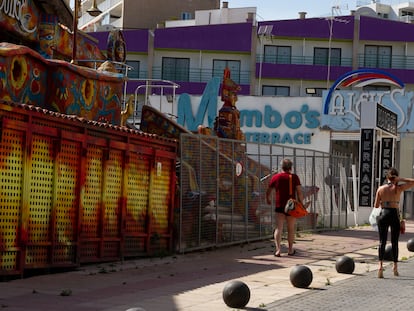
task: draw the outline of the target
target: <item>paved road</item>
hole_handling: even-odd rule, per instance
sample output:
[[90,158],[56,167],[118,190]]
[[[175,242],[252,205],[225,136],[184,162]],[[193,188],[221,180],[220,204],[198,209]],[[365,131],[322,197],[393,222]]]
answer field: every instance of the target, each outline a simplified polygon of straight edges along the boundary
[[354,311],[359,310],[412,310],[414,306],[414,259],[410,259],[399,263],[399,268],[400,276],[394,278],[391,266],[384,271],[385,279],[377,279],[377,271],[372,271],[368,273],[357,275],[353,277],[319,289],[309,289],[307,292],[283,299],[269,305],[263,310],[276,311],[309,311],[338,310],[345,311],[350,310]]

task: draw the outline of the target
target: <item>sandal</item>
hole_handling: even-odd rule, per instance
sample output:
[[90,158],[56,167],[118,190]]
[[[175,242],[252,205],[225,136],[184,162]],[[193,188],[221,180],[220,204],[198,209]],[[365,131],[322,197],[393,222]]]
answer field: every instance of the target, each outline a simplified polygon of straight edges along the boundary
[[281,256],[280,252],[277,252],[273,254],[275,255],[273,256],[277,257],[281,257]]
[[394,276],[399,276],[399,274],[398,269],[395,269],[394,267],[393,272]]
[[383,268],[379,268],[381,269],[378,269],[378,278],[384,278],[383,273]]
[[296,250],[292,250],[294,251],[292,253],[288,253],[288,256],[294,256],[296,254]]

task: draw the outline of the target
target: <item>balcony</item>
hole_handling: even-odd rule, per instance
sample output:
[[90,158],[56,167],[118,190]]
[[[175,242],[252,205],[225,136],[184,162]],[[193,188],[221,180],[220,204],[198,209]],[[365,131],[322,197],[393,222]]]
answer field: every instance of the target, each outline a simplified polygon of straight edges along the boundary
[[[211,80],[212,77],[215,76],[222,78],[224,72],[217,73],[213,73],[213,69],[203,69],[191,68],[185,71],[183,70],[180,72],[176,70],[166,70],[169,72],[174,72],[173,76],[169,75],[170,77],[162,76],[162,67],[153,67],[153,71],[152,71],[154,79],[163,79],[172,80],[178,83],[183,82],[198,82],[205,83]],[[231,73],[231,79],[236,83],[242,85],[250,84],[250,71],[240,71],[238,74],[233,71]]]
[[[263,61],[260,75],[260,62],[261,58],[259,54],[257,58],[256,69],[256,79],[260,78],[270,79],[293,80],[325,81],[329,78],[332,82],[342,75],[352,70],[352,58],[331,58],[329,67],[326,59],[316,59],[311,56],[292,56],[289,63],[286,59],[274,59],[268,57]],[[222,72],[216,72],[212,69],[189,68],[188,70],[177,70],[177,68],[166,68],[164,75],[161,66],[155,66],[152,70],[152,79],[162,79],[174,81],[180,85],[179,93],[186,92],[194,94],[202,94],[206,83],[210,81],[213,76],[222,77]],[[375,68],[384,70],[396,76],[405,83],[414,83],[414,56],[409,56],[375,57],[360,54],[358,57],[358,68]],[[251,71],[241,71],[238,73],[233,71],[231,78],[242,87],[240,94],[243,95],[249,94],[251,82],[250,79]],[[138,78],[135,74],[135,78],[144,79],[149,76],[146,71],[140,71]],[[135,82],[132,78],[128,84],[128,88],[134,89]]]
[[[211,69],[190,68],[189,70],[178,70],[175,68],[165,68],[167,73],[162,74],[162,67],[156,65],[152,70],[152,79],[165,80],[170,80],[180,85],[180,88],[176,92],[179,93],[202,94],[204,90],[206,83],[210,81],[214,75],[222,79],[223,72],[213,74],[213,70]],[[250,91],[250,71],[240,71],[239,74],[232,72],[230,77],[242,88],[239,94],[244,95],[248,95]],[[137,87],[141,82],[137,80],[130,79],[127,87],[129,92]],[[138,79],[144,79],[149,76],[146,72],[140,71]],[[156,89],[154,93],[158,93]]]
[[[316,58],[312,56],[291,56],[287,58],[279,57],[270,57],[266,55],[263,59],[261,77],[271,79],[294,79],[317,80],[326,80],[328,73],[328,58]],[[412,70],[414,70],[414,56],[394,55],[390,56],[372,55],[358,54],[358,68],[375,68],[387,71],[397,76],[406,83],[414,83],[414,76]],[[348,71],[353,70],[352,65],[352,58],[336,58],[332,57],[329,61],[330,75],[330,80],[335,80],[341,75]],[[256,60],[256,77],[259,77],[261,57],[259,54]]]
[[[358,54],[358,66],[366,68],[391,69],[395,69],[414,70],[414,56],[394,55],[390,56]],[[328,58],[318,58],[311,56],[274,57],[266,56],[263,59],[263,64],[305,65],[328,65]],[[332,57],[329,61],[331,66],[348,67],[352,67],[352,58],[336,58]],[[259,64],[261,62],[262,56],[258,55],[255,61]]]
[[[328,60],[326,57],[322,58],[318,58],[313,56],[290,56],[286,57],[282,56],[272,56],[264,55],[263,58],[263,64],[282,64],[289,65],[287,64],[296,65],[328,65]],[[335,66],[340,66],[347,67],[352,66],[352,58],[336,58],[332,57],[330,60],[330,65]],[[256,59],[256,63],[260,63],[262,59],[262,56],[259,54]]]
[[[122,6],[123,0],[104,0],[106,1],[98,0],[96,1],[98,8],[103,12],[98,16],[94,17],[87,14],[87,10],[92,6],[93,0],[83,0],[82,3],[82,14],[79,20],[79,28],[83,29],[87,28],[89,25],[97,23],[104,24],[109,24],[114,25],[119,20],[121,20],[122,14]],[[119,26],[119,23],[115,26]]]

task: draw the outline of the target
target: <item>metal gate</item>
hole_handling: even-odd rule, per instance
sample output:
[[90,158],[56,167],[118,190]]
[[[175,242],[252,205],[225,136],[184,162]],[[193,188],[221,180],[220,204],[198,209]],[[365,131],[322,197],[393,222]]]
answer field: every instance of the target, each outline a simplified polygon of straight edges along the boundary
[[347,226],[348,215],[353,209],[352,189],[350,180],[351,158],[331,155],[322,152],[290,147],[282,145],[266,145],[199,135],[183,134],[180,139],[179,176],[179,194],[180,202],[176,222],[179,229],[177,249],[180,252],[270,238],[273,234],[275,223],[274,206],[266,204],[265,195],[269,179],[279,168],[280,161],[286,157],[293,159],[294,171],[300,178],[306,200],[310,200],[309,215],[297,221],[298,231],[323,230]]

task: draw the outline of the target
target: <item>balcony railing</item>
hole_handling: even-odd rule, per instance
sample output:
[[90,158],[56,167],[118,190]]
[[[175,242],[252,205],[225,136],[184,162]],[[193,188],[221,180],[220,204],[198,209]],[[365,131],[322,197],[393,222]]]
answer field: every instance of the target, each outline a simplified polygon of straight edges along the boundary
[[[165,79],[173,81],[177,83],[183,82],[202,83],[207,83],[214,76],[222,78],[222,72],[206,69],[191,68],[187,70],[178,70],[174,67],[168,68],[164,67],[164,74],[161,66],[155,66],[152,70],[152,79]],[[376,57],[360,54],[358,57],[358,68],[398,69],[403,70],[414,70],[414,56],[408,56]],[[311,56],[291,56],[289,60],[281,58],[271,58],[267,57],[263,60],[263,64],[307,65],[312,66],[316,65],[321,66],[328,66],[328,61],[324,58],[315,58]],[[251,72],[246,70],[241,72],[232,71],[231,76],[232,80],[241,85],[251,85],[250,77]],[[347,67],[352,68],[352,58],[332,58],[330,61],[330,66],[335,67]],[[145,79],[150,75],[145,71],[141,70],[137,77],[137,73],[132,73],[128,76],[131,78]],[[260,64],[261,59],[259,55],[257,58],[257,64]]]
[[[258,55],[256,59],[256,63],[264,62],[262,63],[279,64],[305,65],[328,65],[328,59],[325,57],[301,56],[271,56],[265,55],[263,59],[261,55]],[[339,66],[348,67],[352,66],[352,58],[342,58],[332,57],[330,60],[330,65],[335,66]]]
[[[395,55],[389,56],[373,55],[358,54],[358,67],[363,68],[395,69],[414,70],[414,56]],[[301,56],[279,57],[265,55],[262,61],[261,55],[257,55],[256,61],[259,65],[260,62],[272,64],[310,65],[328,65],[328,59],[325,57]],[[329,66],[352,67],[352,58],[343,58],[332,57],[329,61]]]
[[[165,79],[173,81],[178,83],[183,82],[196,82],[205,83],[211,80],[212,77],[216,76],[222,78],[223,72],[221,71],[217,73],[211,69],[201,69],[191,68],[188,70],[177,70],[173,68],[166,68],[165,72],[162,71],[162,67],[153,67],[152,73],[154,79]],[[241,71],[239,72],[231,71],[231,78],[235,83],[240,84],[250,84],[250,71]]]
[[[97,22],[102,19],[102,15],[110,15],[111,11],[118,7],[122,4],[122,0],[106,0],[102,1],[97,1],[98,5],[98,8],[102,11],[101,16],[97,17],[92,16],[86,13],[87,10],[91,7],[92,1],[82,1],[82,14],[79,19],[78,23],[80,28],[81,28],[85,25],[94,21]],[[114,23],[118,20],[113,20],[115,21],[110,22]],[[120,26],[115,24],[112,26]]]
[[384,69],[397,69],[410,70],[414,70],[414,56],[393,55],[392,57],[388,56],[378,57],[367,56],[362,54],[358,56],[358,63],[359,67],[379,68]]

